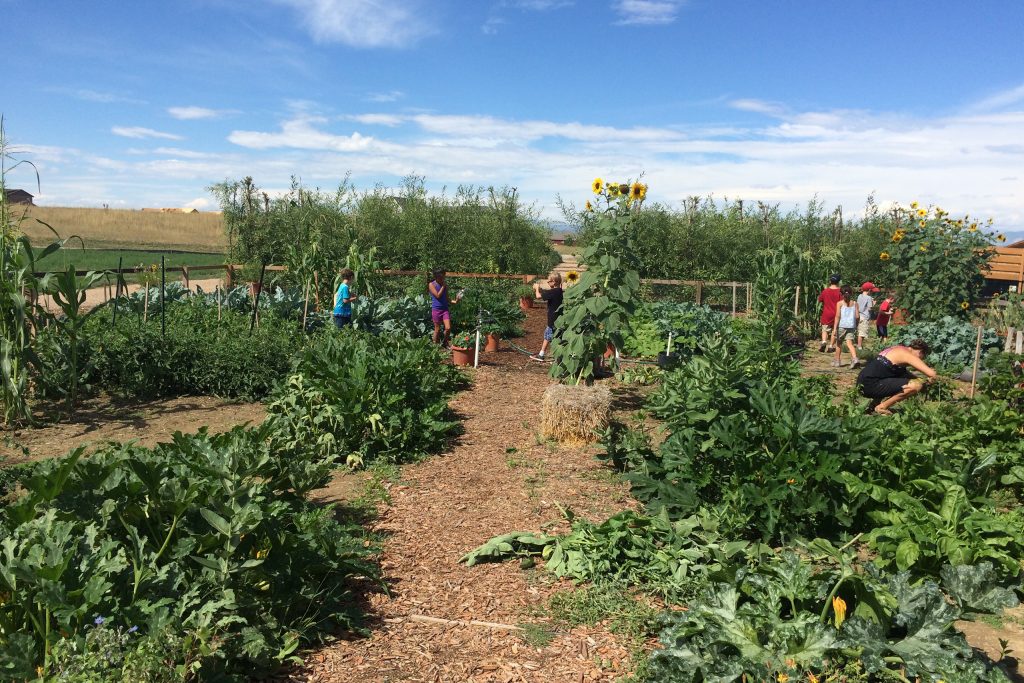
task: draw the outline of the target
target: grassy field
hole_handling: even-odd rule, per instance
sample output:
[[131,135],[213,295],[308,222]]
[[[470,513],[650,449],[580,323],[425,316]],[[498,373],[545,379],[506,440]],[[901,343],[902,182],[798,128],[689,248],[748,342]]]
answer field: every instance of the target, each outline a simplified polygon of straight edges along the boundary
[[[136,249],[166,249],[212,253],[225,251],[227,246],[221,215],[217,213],[180,214],[111,209],[47,207],[30,206],[20,227],[39,247],[53,240],[54,235],[41,221],[49,225],[64,239],[74,235],[81,238],[86,248],[93,249],[131,248]],[[20,215],[22,207],[11,207]]]
[[[106,249],[80,249],[72,247],[61,250],[38,262],[37,269],[41,271],[65,270],[71,264],[78,270],[115,270],[118,266],[119,258],[123,258],[123,268],[142,266],[149,267],[154,265],[159,269],[161,256],[165,256],[165,265],[169,268],[173,266],[183,266],[218,265],[224,263],[224,253],[170,252],[154,250]],[[204,271],[193,275],[191,279],[220,278],[224,273],[217,271]],[[181,273],[167,273],[167,281],[175,281],[181,279]],[[125,275],[126,282],[137,282],[137,276],[133,274]],[[37,246],[37,251],[43,248]]]

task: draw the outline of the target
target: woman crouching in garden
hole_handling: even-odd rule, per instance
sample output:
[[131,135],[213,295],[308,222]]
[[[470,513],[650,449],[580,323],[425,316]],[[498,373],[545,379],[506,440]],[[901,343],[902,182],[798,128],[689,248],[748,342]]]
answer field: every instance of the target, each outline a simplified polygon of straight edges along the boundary
[[930,352],[926,342],[917,338],[906,345],[892,346],[881,351],[877,357],[866,365],[858,376],[857,383],[863,396],[874,400],[874,413],[884,415],[892,414],[889,409],[895,404],[921,391],[925,382],[916,378],[909,372],[908,365],[931,379],[938,374],[922,360]]

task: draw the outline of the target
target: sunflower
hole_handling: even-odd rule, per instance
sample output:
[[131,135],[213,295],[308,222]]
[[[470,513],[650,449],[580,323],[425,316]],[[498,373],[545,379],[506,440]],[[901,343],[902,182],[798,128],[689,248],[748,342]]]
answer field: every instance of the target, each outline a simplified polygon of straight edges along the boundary
[[585,204],[585,211],[590,212],[593,210],[593,206],[589,200],[587,200]]
[[969,232],[976,232],[978,228],[978,224],[975,222],[970,224],[969,229],[968,227]]
[[897,229],[892,236],[892,241],[895,243],[899,243],[905,236],[905,231]]
[[592,186],[592,190],[594,194],[600,194],[604,188],[604,182],[602,178],[598,177],[593,180]]
[[926,227],[927,223],[925,220],[920,220],[918,225],[919,225],[920,228],[922,228]]
[[643,183],[635,182],[630,186],[630,200],[640,200],[644,199],[646,192],[646,187]]
[[996,236],[996,240],[1001,243],[1006,241],[1006,238],[1004,234],[999,234]]
[[891,259],[890,253],[882,251],[880,255],[880,259],[883,261],[887,261]]
[[619,185],[616,183],[609,183],[606,188],[608,196],[613,198],[619,196]]
[[917,201],[913,201],[910,203],[910,207],[913,209],[917,209],[919,205]]
[[961,309],[967,311],[970,307],[970,306],[969,302],[965,301],[963,301],[960,305]]
[[565,279],[568,285],[572,285],[579,281],[580,277],[579,272],[575,270],[571,270],[566,273]]
[[923,217],[927,215],[927,210],[926,210],[922,208],[917,210],[917,214],[919,217]]
[[808,672],[807,677],[808,675],[808,683],[819,683],[819,679],[817,675],[816,675],[812,672]]
[[924,243],[919,246],[919,250],[922,252],[927,252],[928,248],[928,247],[927,243]]

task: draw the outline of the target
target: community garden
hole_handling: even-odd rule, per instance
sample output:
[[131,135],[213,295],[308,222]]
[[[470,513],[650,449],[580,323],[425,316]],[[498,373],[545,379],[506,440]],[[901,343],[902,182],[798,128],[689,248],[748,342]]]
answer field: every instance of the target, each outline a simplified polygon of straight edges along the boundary
[[[79,681],[304,680],[997,681],[1016,675],[1014,624],[1024,549],[1024,393],[1018,357],[1004,352],[1001,335],[1019,322],[1014,302],[986,318],[979,292],[984,249],[999,237],[974,221],[916,205],[851,221],[816,208],[784,216],[771,207],[694,201],[680,211],[646,204],[646,185],[595,182],[590,202],[565,214],[579,227],[582,270],[567,291],[549,364],[527,358],[540,345],[545,311],[521,306],[524,280],[498,275],[546,274],[555,264],[545,231],[511,191],[460,190],[453,199],[430,199],[413,178],[400,201],[381,192],[293,193],[273,201],[246,179],[214,188],[224,207],[230,262],[242,264],[255,285],[207,292],[154,283],[86,309],[84,290],[107,276],[66,271],[39,276],[36,261],[59,254],[64,241],[33,248],[11,207],[0,204],[0,350],[4,439],[12,454],[36,434],[74,420],[86,401],[155,401],[214,396],[254,405],[261,418],[219,431],[195,424],[144,447],[128,439],[100,444],[68,443],[58,458],[28,451],[0,468],[0,679]],[[943,377],[889,418],[868,414],[847,373],[814,371],[815,296],[840,263],[845,277],[870,279],[899,290],[907,321],[893,338],[927,337]],[[501,351],[480,352],[477,369],[455,368],[448,351],[432,343],[425,271],[438,265],[495,277],[450,278],[466,294],[451,308],[455,338],[490,334],[503,339]],[[341,267],[354,272],[353,328],[336,330],[330,313]],[[737,308],[735,288],[694,290],[669,278],[750,282]],[[556,394],[588,420],[576,426],[549,397]],[[979,359],[973,385],[953,379]],[[716,240],[736,247],[701,255]]]

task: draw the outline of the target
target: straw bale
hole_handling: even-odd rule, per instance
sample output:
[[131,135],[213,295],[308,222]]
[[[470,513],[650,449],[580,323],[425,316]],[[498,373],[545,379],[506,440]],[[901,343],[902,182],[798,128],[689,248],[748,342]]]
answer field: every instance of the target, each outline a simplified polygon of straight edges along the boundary
[[597,441],[596,430],[606,427],[609,421],[611,401],[611,392],[606,386],[591,386],[554,384],[548,387],[543,396],[541,429],[543,437],[554,439],[563,445],[580,445]]

